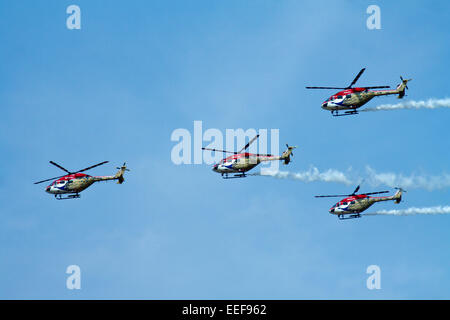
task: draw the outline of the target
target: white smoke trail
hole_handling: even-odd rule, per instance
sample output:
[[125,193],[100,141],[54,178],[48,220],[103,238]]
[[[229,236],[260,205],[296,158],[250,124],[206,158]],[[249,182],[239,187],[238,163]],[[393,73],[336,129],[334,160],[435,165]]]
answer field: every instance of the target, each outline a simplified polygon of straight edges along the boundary
[[320,172],[316,167],[312,167],[307,171],[299,172],[295,173],[284,171],[263,170],[258,174],[254,175],[268,176],[280,179],[291,179],[298,180],[309,183],[317,181],[330,182],[342,183],[348,185],[354,184],[354,182],[348,177],[344,173],[334,169],[329,169],[324,172]]
[[402,109],[427,109],[446,108],[450,108],[450,98],[440,99],[436,99],[432,98],[425,101],[408,101],[396,104],[388,104],[382,105],[375,107],[371,107],[360,110],[366,112],[375,111],[388,111]]
[[390,172],[381,173],[377,173],[375,170],[368,166],[366,169],[367,176],[366,181],[372,186],[376,187],[381,185],[385,185],[391,187],[401,187],[407,189],[424,189],[430,191],[440,189],[444,189],[450,187],[450,174],[444,173],[436,176],[421,174],[422,175],[413,174],[406,176],[402,174],[398,174]]
[[450,214],[450,206],[436,206],[434,207],[430,207],[420,208],[412,207],[407,209],[395,210],[383,210],[376,212],[363,214],[366,215],[394,215],[398,216],[413,215],[431,215],[446,214]]
[[322,172],[317,168],[313,166],[307,171],[296,172],[263,170],[259,173],[252,174],[254,175],[267,176],[279,179],[289,179],[298,180],[306,183],[315,182],[333,182],[348,185],[355,185],[364,180],[364,184],[374,187],[382,186],[395,187],[401,187],[407,189],[424,189],[430,191],[440,189],[444,189],[450,187],[450,174],[444,173],[440,175],[413,174],[409,175],[398,174],[390,172],[379,173],[370,167],[366,166],[366,173],[362,176],[352,172],[352,169],[348,169],[347,173],[334,169],[328,169]]

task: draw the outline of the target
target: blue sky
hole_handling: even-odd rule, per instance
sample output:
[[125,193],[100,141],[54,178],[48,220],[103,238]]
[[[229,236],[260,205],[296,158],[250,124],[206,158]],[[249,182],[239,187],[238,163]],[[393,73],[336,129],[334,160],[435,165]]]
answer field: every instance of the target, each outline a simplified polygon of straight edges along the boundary
[[[450,115],[446,109],[364,113],[354,117],[333,118],[319,106],[333,92],[304,90],[307,85],[347,85],[361,68],[367,68],[358,85],[397,85],[400,75],[415,79],[409,84],[408,99],[448,98],[449,42],[448,2],[376,1],[125,1],[12,1],[0,3],[0,61],[0,97],[2,113],[0,120],[0,220],[0,298],[15,299],[407,299],[449,299],[450,276],[449,235],[450,216],[370,217],[342,222],[327,213],[334,200],[314,199],[315,194],[352,192],[353,188],[335,183],[313,183],[257,177],[224,181],[206,165],[174,165],[169,157],[174,144],[169,137],[176,128],[193,129],[193,120],[202,120],[204,129],[280,129],[280,144],[298,145],[293,162],[282,170],[301,171],[310,167],[363,170],[368,165],[380,172],[441,174],[450,172],[448,120]],[[124,184],[107,183],[95,185],[83,192],[80,200],[57,201],[32,182],[61,174],[47,162],[51,159],[74,171],[108,159],[110,163],[89,172],[95,175],[112,174],[125,160],[131,169]],[[449,189],[433,191],[411,189],[396,208],[449,205]],[[82,290],[66,290],[66,267],[79,264],[82,274]],[[66,29],[66,8],[73,3],[81,6],[81,30]],[[366,29],[366,8],[371,4],[380,5],[382,30]],[[381,290],[366,289],[366,268],[373,264],[381,266]],[[399,102],[392,96],[372,100],[368,106]],[[378,209],[394,209],[394,203],[380,203]],[[361,191],[374,191],[367,185]]]

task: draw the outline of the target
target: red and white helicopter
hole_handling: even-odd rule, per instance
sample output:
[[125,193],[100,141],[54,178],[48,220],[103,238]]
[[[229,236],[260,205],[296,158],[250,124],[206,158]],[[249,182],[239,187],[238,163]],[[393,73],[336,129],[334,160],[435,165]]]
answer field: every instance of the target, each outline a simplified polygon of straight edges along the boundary
[[[122,184],[124,181],[123,173],[128,170],[125,163],[120,167],[118,172],[113,176],[91,176],[81,173],[82,172],[86,171],[98,166],[108,163],[108,160],[89,167],[73,172],[69,171],[53,161],[50,161],[51,164],[66,172],[68,174],[61,176],[52,178],[36,182],[33,184],[39,184],[47,181],[54,180],[45,190],[47,193],[54,194],[55,198],[59,200],[80,198],[79,193],[87,188],[96,182],[102,181],[117,180],[117,184]],[[62,195],[68,195],[65,197]]]
[[[413,79],[404,79],[400,76],[402,82],[393,90],[381,90],[373,91],[368,89],[372,89],[391,88],[388,86],[352,87],[354,85],[365,70],[364,67],[357,75],[350,85],[344,88],[338,87],[305,87],[308,89],[345,89],[342,91],[338,92],[330,97],[322,103],[322,108],[331,111],[333,116],[342,116],[358,114],[357,109],[365,104],[375,97],[378,96],[398,94],[398,98],[403,98],[405,95],[405,89],[408,89],[407,83]],[[338,114],[342,110],[350,110],[343,113],[345,114]]]
[[399,190],[392,196],[380,197],[372,197],[368,195],[387,193],[390,191],[383,191],[373,192],[361,194],[355,194],[360,190],[360,185],[358,185],[352,194],[346,195],[327,195],[315,196],[316,198],[331,197],[347,197],[340,201],[335,204],[329,211],[329,213],[336,215],[342,220],[346,219],[359,218],[361,217],[361,213],[377,202],[393,200],[397,204],[401,202],[404,190],[400,188],[395,188]]
[[[269,154],[252,154],[244,151],[259,137],[259,133],[240,150],[238,152],[234,152],[207,148],[202,148],[202,150],[206,150],[234,154],[225,158],[213,166],[213,171],[221,174],[224,179],[239,178],[247,177],[246,172],[250,170],[262,162],[267,161],[283,160],[286,165],[291,161],[290,156],[293,156],[292,151],[296,147],[285,145],[287,146],[287,150],[283,152],[281,156],[277,156]],[[230,177],[227,175],[231,173],[238,173]]]

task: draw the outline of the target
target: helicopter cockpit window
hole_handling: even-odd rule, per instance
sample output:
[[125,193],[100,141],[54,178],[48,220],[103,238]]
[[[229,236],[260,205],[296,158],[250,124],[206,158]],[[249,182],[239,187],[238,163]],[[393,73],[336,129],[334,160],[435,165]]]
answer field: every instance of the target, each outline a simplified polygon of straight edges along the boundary
[[342,96],[337,96],[337,99],[342,99]]

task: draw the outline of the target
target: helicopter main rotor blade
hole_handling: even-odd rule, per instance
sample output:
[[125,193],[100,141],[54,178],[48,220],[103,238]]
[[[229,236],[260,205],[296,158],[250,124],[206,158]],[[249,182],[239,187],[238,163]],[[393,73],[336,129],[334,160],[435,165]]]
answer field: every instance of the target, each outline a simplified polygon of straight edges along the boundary
[[351,83],[347,88],[351,88],[357,81],[365,70],[365,68],[361,69],[360,71]]
[[343,197],[352,196],[350,195],[319,195],[321,196],[314,196],[317,198],[334,197]]
[[68,174],[72,173],[66,169],[58,164],[52,161],[49,161],[51,164],[55,166],[68,173]]
[[380,192],[375,192],[365,193],[357,194],[339,195],[325,195],[315,196],[316,198],[333,197],[345,197],[359,195],[369,195],[376,194],[389,193],[389,191],[378,191]]
[[39,184],[44,182],[58,179],[64,177],[65,175],[56,177],[48,179],[47,179],[33,183],[35,184]]
[[319,87],[315,86],[311,87],[309,86],[305,88],[308,89],[346,89],[348,88],[336,87]]
[[82,169],[75,172],[73,173],[77,173],[86,171],[98,166],[102,165],[109,162],[110,161],[106,161],[99,163],[95,165]]
[[376,192],[364,193],[364,195],[380,194],[385,193],[389,193],[389,191],[379,191],[381,192]]
[[[105,161],[95,165],[89,167],[75,172],[71,172],[66,169],[58,164],[52,161],[50,161],[51,164],[55,166],[68,173],[68,174],[72,174],[81,172],[86,171],[95,167],[99,166],[108,162],[109,161]],[[49,181],[58,179],[63,177],[67,175],[63,175],[61,176],[60,176],[52,178],[39,181],[34,183],[34,184],[38,184]]]
[[206,150],[218,152],[227,153],[237,154],[237,152],[233,152],[222,150],[216,149],[206,148],[202,148],[202,150]]
[[355,195],[359,190],[360,189],[360,185],[359,184],[353,192],[352,195]]
[[367,89],[371,89],[386,88],[390,88],[390,86],[371,86],[367,87],[361,87]]
[[259,136],[259,134],[257,134],[254,138],[247,143],[238,153],[240,153],[248,148]]

